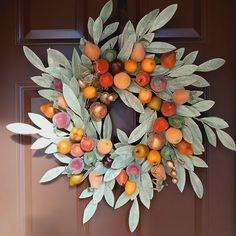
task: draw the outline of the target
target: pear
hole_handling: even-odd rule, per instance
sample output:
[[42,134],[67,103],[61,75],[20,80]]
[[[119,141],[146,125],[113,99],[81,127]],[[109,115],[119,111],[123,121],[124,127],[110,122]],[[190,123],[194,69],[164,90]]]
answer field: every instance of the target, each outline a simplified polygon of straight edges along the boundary
[[145,50],[143,44],[139,42],[136,42],[133,47],[133,49],[131,55],[131,59],[137,62],[141,62],[145,57]]
[[88,41],[87,41],[85,46],[84,49],[84,54],[91,60],[95,60],[99,58],[101,53],[100,48],[96,45]]

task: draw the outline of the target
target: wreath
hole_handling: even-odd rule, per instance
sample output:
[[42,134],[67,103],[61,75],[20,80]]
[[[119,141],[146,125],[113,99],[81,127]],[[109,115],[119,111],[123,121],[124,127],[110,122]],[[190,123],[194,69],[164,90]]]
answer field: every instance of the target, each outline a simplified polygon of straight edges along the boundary
[[[199,65],[194,64],[198,51],[194,51],[183,57],[184,48],[177,49],[169,43],[153,41],[156,31],[165,25],[173,16],[177,8],[176,4],[171,5],[161,11],[155,9],[141,19],[136,27],[128,20],[120,36],[113,36],[118,27],[119,22],[111,23],[103,27],[111,14],[113,6],[112,1],[107,1],[96,20],[89,17],[88,23],[89,41],[84,38],[80,40],[79,48],[81,53],[74,49],[71,62],[62,53],[54,49],[47,49],[48,67],[46,67],[35,53],[27,47],[22,47],[26,58],[37,68],[42,71],[41,76],[33,76],[31,80],[44,89],[38,91],[39,95],[51,102],[39,106],[42,114],[28,113],[33,125],[21,123],[14,123],[7,125],[8,129],[15,133],[27,135],[37,133],[40,137],[32,144],[31,149],[45,149],[45,154],[51,154],[62,164],[47,171],[40,180],[41,183],[49,182],[61,175],[68,176],[70,186],[77,186],[88,177],[90,185],[80,194],[79,199],[92,198],[86,207],[83,214],[83,223],[87,222],[94,214],[100,201],[104,197],[107,204],[116,209],[132,200],[129,216],[129,229],[133,232],[138,225],[139,217],[139,202],[149,209],[151,200],[154,196],[154,190],[160,192],[166,185],[167,175],[182,193],[186,180],[186,172],[188,172],[191,184],[198,198],[202,198],[204,190],[201,181],[194,171],[194,167],[207,168],[207,163],[196,155],[202,155],[204,151],[202,129],[211,145],[216,146],[217,136],[223,145],[232,150],[236,150],[235,141],[223,130],[229,126],[222,118],[201,116],[214,105],[215,101],[202,99],[203,88],[208,87],[209,83],[197,73],[216,70],[226,62],[222,59],[218,58],[210,60]],[[118,143],[112,143],[112,122],[108,111],[119,96],[125,105],[135,110],[139,116],[139,124],[129,135],[117,128]],[[113,190],[117,182],[124,190],[115,203]],[[118,44],[118,50],[113,49]]]

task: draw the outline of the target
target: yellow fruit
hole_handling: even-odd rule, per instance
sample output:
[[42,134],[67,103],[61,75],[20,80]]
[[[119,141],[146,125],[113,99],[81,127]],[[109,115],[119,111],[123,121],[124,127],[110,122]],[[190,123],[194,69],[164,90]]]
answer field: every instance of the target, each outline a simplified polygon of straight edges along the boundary
[[160,151],[155,150],[151,150],[148,155],[147,158],[148,162],[152,165],[156,165],[160,164],[161,160],[161,156],[159,152]]
[[139,92],[138,99],[139,97],[139,100],[143,103],[141,104],[145,104],[151,102],[152,96],[152,92],[150,90],[146,89],[141,89]]
[[141,62],[145,57],[145,50],[143,44],[139,42],[137,42],[136,44],[135,42],[131,55],[131,59],[137,62]]
[[57,151],[60,153],[65,155],[66,154],[70,153],[71,147],[72,145],[70,141],[68,140],[62,140],[58,142],[57,147]]
[[78,142],[81,141],[82,138],[84,134],[84,130],[80,128],[74,127],[73,127],[70,132],[70,139]]
[[148,107],[153,110],[158,111],[160,110],[161,106],[161,101],[162,101],[159,97],[155,96],[151,98],[153,99],[148,103]]
[[152,73],[154,71],[156,67],[156,63],[154,59],[150,58],[146,58],[142,61],[141,66],[142,70],[148,73]]
[[91,60],[95,60],[99,58],[101,53],[101,52],[98,46],[88,41],[87,41],[85,46],[84,49],[84,54]]
[[182,140],[183,136],[181,131],[179,130],[181,129],[170,127],[172,128],[167,129],[166,134],[165,132],[166,139],[169,143],[173,144],[177,144]]
[[135,182],[128,180],[125,185],[125,190],[126,194],[130,196],[131,195],[134,193],[135,193],[137,187],[136,182]]
[[83,174],[74,174],[76,175],[71,175],[70,178],[70,184],[69,182],[70,186],[74,186],[80,184],[82,180],[83,176]]
[[99,140],[99,141],[97,145],[97,149],[100,154],[104,155],[110,153],[110,152],[112,149],[113,144],[112,143],[109,139],[103,139]]
[[126,62],[125,60],[124,67],[125,71],[130,72],[128,73],[133,73],[137,71],[138,67],[138,65],[136,61],[132,60],[127,60]]
[[83,89],[83,94],[84,98],[88,99],[92,99],[96,97],[97,93],[97,92],[96,88],[92,86],[89,86]]

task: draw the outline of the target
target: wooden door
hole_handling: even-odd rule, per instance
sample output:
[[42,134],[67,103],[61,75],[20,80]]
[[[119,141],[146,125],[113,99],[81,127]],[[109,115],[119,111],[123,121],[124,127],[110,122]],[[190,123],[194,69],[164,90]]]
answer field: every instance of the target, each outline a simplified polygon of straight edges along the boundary
[[[5,129],[6,124],[19,120],[28,122],[27,111],[38,111],[38,106],[42,100],[38,97],[35,86],[30,81],[30,76],[37,75],[38,71],[29,64],[23,55],[22,46],[27,45],[46,61],[46,49],[49,47],[61,50],[66,56],[71,57],[73,47],[77,47],[79,40],[83,35],[87,35],[86,26],[88,16],[95,17],[106,0],[49,0],[1,0],[0,5],[1,54],[0,59],[1,76],[0,97],[0,144],[1,149],[0,192],[0,235],[11,236],[66,236],[92,236],[97,235],[106,236],[131,235],[128,229],[127,222],[129,206],[125,206],[118,210],[113,210],[103,201],[92,220],[86,225],[82,226],[82,213],[87,201],[78,200],[78,196],[84,186],[77,188],[69,189],[67,179],[61,178],[51,184],[39,185],[40,176],[49,168],[58,165],[52,158],[43,156],[42,152],[32,152],[30,148],[31,138],[14,136]],[[227,60],[226,65],[219,71],[211,73],[205,77],[212,85],[206,92],[216,103],[211,115],[219,114],[228,121],[231,127],[228,131],[232,136],[236,138],[236,125],[234,121],[236,117],[235,68],[236,61],[235,50],[236,35],[234,21],[236,6],[233,0],[222,1],[210,0],[144,0],[114,0],[114,11],[112,19],[121,21],[123,25],[126,20],[130,19],[135,23],[146,13],[155,8],[162,8],[174,2],[179,4],[177,13],[167,27],[156,34],[157,38],[174,44],[178,47],[186,47],[186,51],[200,50],[198,62],[215,57],[221,57]],[[188,181],[184,194],[179,193],[176,187],[170,184],[162,193],[156,194],[149,211],[142,207],[140,223],[133,235],[152,236],[160,235],[173,236],[232,236],[236,234],[235,213],[236,206],[235,181],[235,154],[219,145],[217,149],[207,146],[207,151],[204,157],[210,168],[206,170],[197,171],[204,183],[205,193],[203,200],[197,200]],[[111,112],[116,127],[129,131],[135,126],[135,114],[120,102]],[[126,115],[125,121],[122,115],[125,111]]]

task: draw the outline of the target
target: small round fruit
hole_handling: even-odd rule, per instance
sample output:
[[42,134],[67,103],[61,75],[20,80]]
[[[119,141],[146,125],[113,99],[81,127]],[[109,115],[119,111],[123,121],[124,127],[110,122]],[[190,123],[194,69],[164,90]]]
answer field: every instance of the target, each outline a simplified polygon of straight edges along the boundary
[[145,50],[143,44],[140,42],[136,42],[133,47],[131,55],[131,59],[137,62],[141,62],[145,57]]
[[175,178],[177,176],[177,172],[175,170],[171,170],[170,174],[171,176],[171,177]]
[[116,178],[117,183],[121,186],[124,186],[126,183],[128,179],[128,176],[125,170],[123,168],[120,173]]
[[83,174],[73,174],[75,175],[71,175],[70,178],[70,183],[69,183],[71,187],[75,186],[80,184],[83,178]]
[[156,67],[156,63],[154,59],[150,58],[146,58],[141,62],[141,66],[142,70],[148,73],[152,73],[155,69]]
[[99,58],[101,53],[100,48],[96,45],[88,41],[87,41],[84,48],[84,54],[91,60],[95,60]]
[[119,60],[113,60],[115,61],[111,62],[109,68],[110,68],[110,72],[114,75],[115,75],[123,71],[123,65],[121,61]]
[[68,107],[68,105],[64,97],[65,96],[61,96],[57,97],[57,100],[58,106],[64,109],[67,109]]
[[91,152],[87,152],[85,153],[83,158],[84,162],[88,168],[89,167],[90,167],[95,165],[97,161],[97,158],[94,152],[93,151]]
[[168,160],[167,162],[166,160],[166,164],[169,168],[174,169],[175,169],[175,167],[173,161]]
[[137,187],[136,182],[135,182],[128,180],[125,185],[125,190],[126,194],[130,196],[135,193]]
[[173,127],[178,128],[182,128],[184,125],[185,124],[184,117],[178,115],[174,115],[168,118],[168,120],[169,124]]
[[154,165],[159,165],[161,162],[161,157],[160,153],[156,150],[151,150],[148,155],[147,158],[147,159],[149,163],[149,164]]
[[177,144],[182,140],[183,136],[181,131],[179,131],[181,130],[176,128],[170,127],[172,128],[167,129],[166,134],[165,132],[166,139],[169,143],[173,144]]
[[62,140],[58,142],[57,145],[57,151],[62,154],[64,155],[70,153],[71,147],[72,145],[70,141],[68,140]]
[[103,52],[101,57],[110,63],[115,60],[117,56],[117,52],[115,50],[108,48],[110,49],[107,49]]
[[150,87],[151,87],[153,91],[157,92],[161,92],[165,90],[167,85],[167,82],[165,77],[161,75],[157,76],[156,76],[151,79]]
[[153,110],[158,111],[160,110],[161,106],[161,102],[162,102],[160,98],[156,96],[153,96],[151,100],[148,104],[148,107]]
[[155,179],[157,179],[159,181],[164,181],[166,178],[166,173],[164,168],[163,165],[159,164],[160,165],[156,165],[151,168],[151,173]]
[[43,104],[40,106],[40,110],[45,116],[46,117],[51,119],[51,117],[52,119],[54,115],[60,111],[58,110],[53,107],[53,104],[47,103],[49,104]]
[[146,158],[149,152],[149,148],[145,145],[143,144],[139,144],[135,146],[133,152],[135,157],[138,158]]
[[66,112],[62,111],[63,112],[56,113],[53,117],[52,122],[53,120],[53,124],[54,124],[60,129],[68,127],[69,124],[71,120],[70,116]]
[[93,139],[90,137],[83,137],[80,144],[81,144],[81,147],[83,151],[88,152],[92,151],[94,147],[95,144]]
[[62,90],[63,85],[61,80],[56,78],[53,80],[53,82],[55,90],[61,92]]
[[93,170],[89,175],[89,180],[91,188],[96,189],[101,185],[103,180],[103,176],[101,175],[97,175],[95,170]]
[[172,178],[172,183],[174,184],[178,184],[178,179],[176,178]]
[[96,102],[92,104],[89,109],[91,118],[95,120],[100,120],[104,118],[107,114],[107,106],[105,104],[98,102]]
[[140,174],[141,172],[141,168],[139,164],[135,162],[131,163],[127,166],[126,171],[127,175],[131,178],[137,178]]
[[173,116],[176,112],[176,107],[174,103],[172,102],[168,102],[166,101],[162,103],[161,110],[162,114],[167,117]]
[[173,149],[171,147],[165,146],[161,149],[161,156],[166,160],[171,160],[175,157],[175,153]]
[[164,68],[169,69],[173,68],[175,66],[176,62],[176,52],[172,51],[167,53],[162,54],[161,58],[160,59],[161,64]]
[[70,153],[73,157],[81,157],[84,153],[82,149],[81,150],[81,145],[78,143],[74,143],[76,144],[72,144],[71,148]]
[[138,67],[138,65],[136,61],[132,60],[127,60],[126,62],[125,60],[124,67],[125,71],[127,71],[129,73],[133,73],[137,71]]
[[103,74],[107,72],[109,68],[109,64],[106,60],[102,59],[98,59],[94,61],[93,66],[94,69],[96,73]]
[[156,132],[162,132],[168,129],[169,128],[169,124],[165,118],[161,117],[157,118],[154,122],[153,127],[153,131]]
[[113,145],[111,141],[112,140],[106,139],[103,139],[99,140],[99,141],[97,145],[97,149],[99,153],[100,154],[104,155],[110,153],[110,152],[112,149]]
[[148,73],[143,71],[142,71],[138,73],[136,77],[135,81],[139,86],[143,87],[149,84],[150,80],[150,77]]
[[191,144],[184,140],[182,140],[176,145],[178,152],[182,155],[193,155],[193,151],[192,146]]
[[85,87],[83,90],[83,94],[84,98],[88,99],[92,99],[96,97],[97,93],[97,91],[95,87],[93,86],[87,86],[89,87]]
[[146,104],[150,102],[151,102],[152,96],[152,92],[150,90],[146,89],[141,89],[139,92],[139,93],[138,97],[142,104]]
[[70,139],[77,142],[81,141],[81,140],[84,135],[84,130],[80,128],[74,127],[73,127],[70,132]]
[[149,148],[155,150],[160,150],[164,145],[165,141],[164,139],[160,134],[156,133],[151,133],[153,134],[149,135],[147,142]]
[[188,90],[182,89],[178,89],[174,91],[173,96],[173,102],[174,100],[175,104],[180,105],[184,104],[189,101],[190,97],[190,91]]
[[108,105],[110,104],[109,98],[108,100],[110,94],[107,92],[103,92],[100,97],[100,101],[105,104]]
[[128,88],[130,86],[131,82],[130,76],[126,73],[125,72],[121,72],[117,74],[114,77],[114,85],[119,89],[124,90]]
[[112,93],[108,96],[108,100],[112,102],[113,102],[118,98],[118,94],[116,93]]
[[106,89],[112,86],[113,84],[113,76],[108,72],[106,73],[101,75],[99,79],[99,82],[102,87]]

